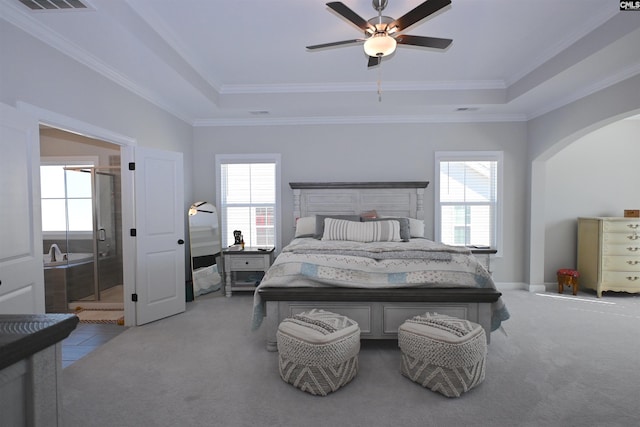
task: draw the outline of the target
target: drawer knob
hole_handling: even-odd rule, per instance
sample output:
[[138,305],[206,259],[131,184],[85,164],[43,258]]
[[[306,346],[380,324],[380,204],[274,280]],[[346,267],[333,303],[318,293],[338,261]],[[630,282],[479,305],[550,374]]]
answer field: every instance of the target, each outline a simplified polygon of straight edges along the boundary
[[634,234],[629,236],[628,235],[628,239],[632,240],[636,240],[640,237],[636,234]]
[[629,247],[627,248],[629,251],[636,252],[640,249],[637,247]]
[[627,225],[629,228],[636,229],[639,227],[639,224],[629,224]]
[[627,276],[627,279],[631,281],[635,281],[639,279],[640,279],[640,277],[636,276]]
[[630,265],[638,265],[636,264],[640,263],[640,261],[636,260],[630,260],[626,262]]
[[249,263],[250,262],[246,261],[245,264],[248,265]]

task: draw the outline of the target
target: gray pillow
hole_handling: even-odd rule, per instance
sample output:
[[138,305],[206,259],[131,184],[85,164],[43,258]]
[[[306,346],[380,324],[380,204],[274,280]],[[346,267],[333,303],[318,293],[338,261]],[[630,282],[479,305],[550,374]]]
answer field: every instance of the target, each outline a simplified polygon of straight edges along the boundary
[[363,218],[363,222],[373,221],[377,221],[392,220],[399,221],[400,225],[400,237],[403,242],[407,242],[411,239],[409,218],[402,218],[386,217],[384,218]]
[[324,233],[324,222],[325,218],[329,218],[347,220],[351,221],[360,222],[360,215],[316,215],[316,229],[315,233],[314,238],[321,239]]

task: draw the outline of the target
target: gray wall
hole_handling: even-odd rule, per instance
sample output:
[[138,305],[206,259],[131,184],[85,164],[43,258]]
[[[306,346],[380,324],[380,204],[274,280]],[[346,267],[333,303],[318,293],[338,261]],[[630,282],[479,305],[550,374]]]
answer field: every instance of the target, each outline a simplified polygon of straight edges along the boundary
[[[0,102],[14,106],[20,101],[34,106],[136,140],[136,145],[184,153],[185,171],[191,168],[193,138],[191,125],[179,119],[63,54],[8,23],[0,18],[0,29],[2,68],[0,75]],[[190,179],[185,179],[185,200],[190,201],[192,191]]]
[[546,176],[547,188],[545,204],[546,209],[545,222],[545,282],[551,283],[556,281],[556,271],[560,268],[576,268],[577,216],[623,216],[624,209],[640,209],[640,168],[637,163],[640,158],[640,120],[622,120],[595,131],[581,138],[559,152],[547,161]]
[[523,274],[526,178],[526,124],[517,122],[507,123],[480,123],[349,125],[265,126],[237,127],[199,127],[194,130],[194,197],[199,200],[216,200],[215,154],[262,153],[280,153],[282,157],[282,240],[285,244],[293,238],[293,201],[288,182],[311,181],[376,181],[429,180],[430,184],[425,195],[425,220],[427,237],[433,237],[434,151],[479,150],[503,150],[505,167],[504,246],[504,257],[491,264],[497,281],[523,283]]
[[[528,169],[527,230],[525,245],[527,249],[526,278],[530,290],[537,290],[544,286],[546,273],[545,261],[546,209],[546,195],[555,183],[547,181],[547,161],[563,149],[583,137],[607,125],[640,113],[640,74],[636,74],[606,88],[583,97],[573,102],[527,122]],[[571,247],[566,247],[566,251],[571,251]]]

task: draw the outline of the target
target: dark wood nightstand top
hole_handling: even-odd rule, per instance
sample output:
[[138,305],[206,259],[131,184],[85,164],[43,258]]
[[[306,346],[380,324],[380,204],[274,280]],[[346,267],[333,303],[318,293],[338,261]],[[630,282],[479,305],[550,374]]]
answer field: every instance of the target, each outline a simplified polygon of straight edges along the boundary
[[250,247],[246,246],[244,249],[236,249],[232,247],[227,248],[222,251],[224,255],[234,255],[239,254],[237,255],[248,254],[268,254],[274,252],[275,248],[273,247]]

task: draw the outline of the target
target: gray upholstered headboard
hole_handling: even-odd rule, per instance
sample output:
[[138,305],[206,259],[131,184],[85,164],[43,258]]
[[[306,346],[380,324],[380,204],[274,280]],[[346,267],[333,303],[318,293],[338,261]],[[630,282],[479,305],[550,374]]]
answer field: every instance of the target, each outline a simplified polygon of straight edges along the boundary
[[379,215],[408,217],[424,220],[424,192],[429,183],[428,181],[410,182],[304,182],[290,183],[294,196],[294,223],[297,218],[316,215],[339,214],[353,214],[357,215],[367,211],[376,210]]

